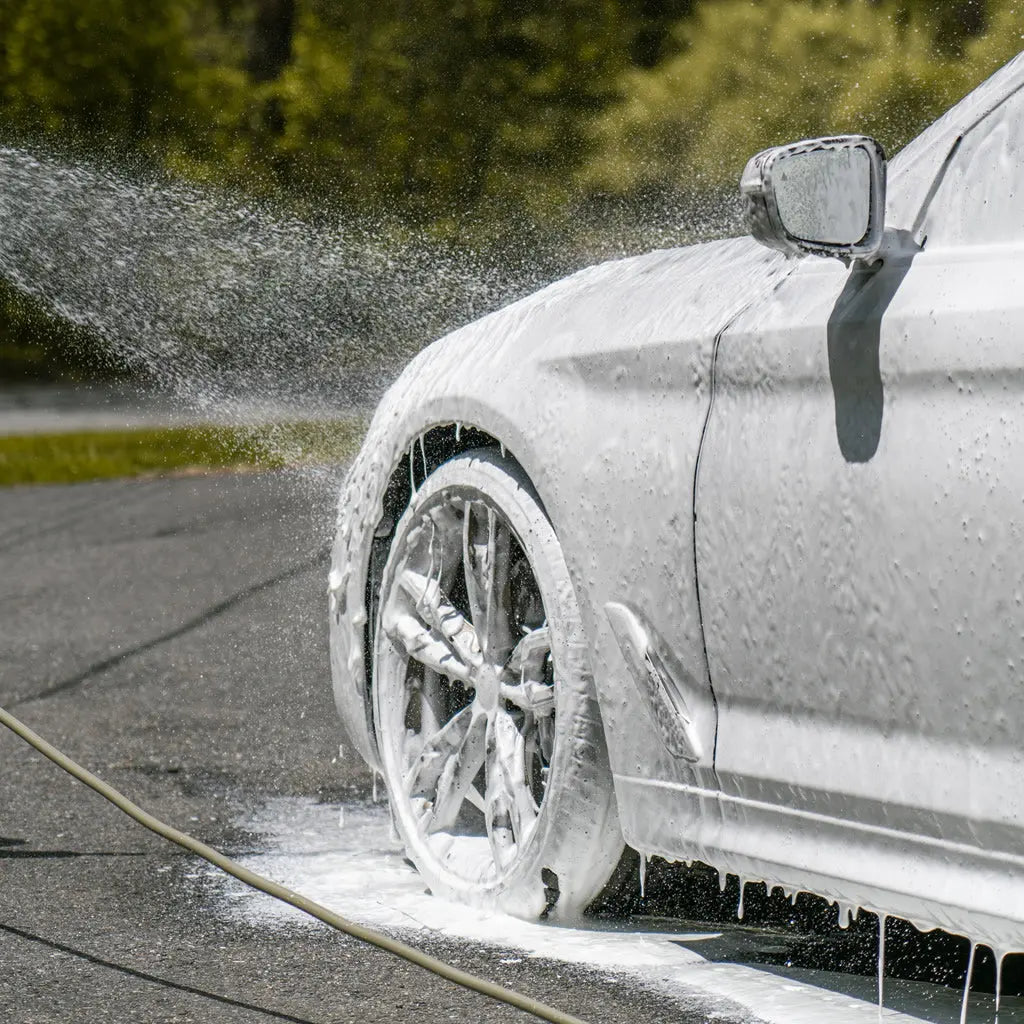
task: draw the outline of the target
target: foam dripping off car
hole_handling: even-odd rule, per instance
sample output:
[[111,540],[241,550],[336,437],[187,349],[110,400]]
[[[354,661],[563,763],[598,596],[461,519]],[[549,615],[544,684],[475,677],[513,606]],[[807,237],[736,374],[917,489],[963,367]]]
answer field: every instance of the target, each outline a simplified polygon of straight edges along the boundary
[[[842,967],[847,933],[833,936],[836,951],[829,965],[813,967],[787,953],[787,937],[775,929],[717,921],[712,922],[643,915],[604,919],[589,917],[562,927],[549,921],[531,921],[446,900],[426,891],[423,878],[408,864],[400,841],[392,834],[388,807],[372,802],[325,804],[306,798],[279,797],[234,823],[259,839],[260,852],[243,855],[242,862],[257,872],[267,874],[356,920],[416,941],[492,946],[511,963],[558,962],[596,972],[602,979],[671,999],[682,1010],[699,1004],[706,1020],[776,1024],[866,1024],[878,1021],[953,1024],[960,1019],[964,1005],[962,989],[888,975],[885,948],[878,950],[883,986],[873,965],[857,975]],[[245,890],[212,872],[197,885],[219,903],[225,921],[286,931],[304,923],[290,908]],[[992,1021],[996,1013],[994,995],[974,990],[970,995],[966,1020]],[[1002,1001],[999,1022],[1024,1021],[1024,1006],[1018,998]],[[817,933],[810,939],[817,947],[829,940]],[[641,885],[639,869],[632,883]]]

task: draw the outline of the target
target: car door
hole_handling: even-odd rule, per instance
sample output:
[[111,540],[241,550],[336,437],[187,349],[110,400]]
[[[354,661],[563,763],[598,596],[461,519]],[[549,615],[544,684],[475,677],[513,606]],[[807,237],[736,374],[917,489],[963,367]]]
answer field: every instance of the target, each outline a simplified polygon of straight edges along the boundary
[[701,614],[719,716],[716,767],[723,794],[753,807],[781,809],[805,823],[840,822],[995,850],[1020,850],[1024,825],[1024,316],[1024,102],[1013,91],[950,142],[914,223],[897,223],[881,266],[849,269],[837,260],[805,257],[767,301],[750,309],[723,334],[717,352],[713,405],[701,454],[696,493],[696,543]]

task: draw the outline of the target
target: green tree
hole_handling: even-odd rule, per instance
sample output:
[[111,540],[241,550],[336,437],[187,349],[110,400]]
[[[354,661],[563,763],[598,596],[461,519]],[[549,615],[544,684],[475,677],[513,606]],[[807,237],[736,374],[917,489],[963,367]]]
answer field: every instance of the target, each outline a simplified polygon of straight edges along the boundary
[[173,0],[155,5],[144,0],[7,0],[6,27],[3,31],[2,118],[17,130],[79,140],[86,138],[114,140],[130,147],[179,134],[192,113],[185,91],[193,67],[187,34],[194,0]]
[[986,27],[984,32],[966,42],[964,49],[966,65],[969,69],[968,79],[971,84],[992,73],[1024,49],[1024,38],[1021,31],[1021,7],[1017,0],[989,0],[986,12]]
[[766,145],[824,131],[872,131],[892,151],[1009,54],[1020,36],[1011,0],[560,0],[384,0],[360,5],[321,0],[8,0],[0,26],[0,132],[8,138],[40,138],[118,152],[136,152],[188,178],[234,183],[315,209],[326,201],[442,227],[557,219],[584,192],[628,194],[648,189],[732,187],[747,155]]
[[280,147],[291,180],[309,185],[326,182],[344,194],[385,201],[426,217],[447,216],[495,197],[525,204],[557,193],[585,153],[584,121],[610,97],[610,84],[629,59],[626,15],[613,0],[568,0],[555,6],[538,0],[464,0],[454,3],[429,0],[416,6],[414,18],[403,0],[383,0],[371,10],[310,1],[299,15],[293,64],[281,76],[280,94],[285,126]]
[[[596,151],[578,176],[583,186],[600,192],[627,193],[654,187],[713,190],[734,186],[747,158],[762,148],[808,136],[851,131],[876,135],[891,154],[997,66],[1006,51],[1003,39],[1009,35],[1009,5],[993,10],[990,30],[973,38],[964,26],[955,48],[941,35],[950,20],[920,12],[915,5],[857,0],[708,0],[677,27],[680,53],[649,70],[631,69],[620,78],[619,97],[593,123]],[[947,5],[948,12],[964,5]]]

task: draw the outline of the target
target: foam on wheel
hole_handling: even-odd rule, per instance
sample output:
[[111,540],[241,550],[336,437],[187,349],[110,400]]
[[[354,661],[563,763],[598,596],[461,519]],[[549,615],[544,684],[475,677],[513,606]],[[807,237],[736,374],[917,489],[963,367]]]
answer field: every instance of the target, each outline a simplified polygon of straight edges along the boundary
[[377,739],[395,822],[411,858],[435,893],[527,917],[575,915],[598,894],[618,862],[623,846],[586,644],[574,593],[558,540],[532,489],[517,465],[488,448],[451,458],[425,480],[398,523],[383,575],[375,641],[373,693]]

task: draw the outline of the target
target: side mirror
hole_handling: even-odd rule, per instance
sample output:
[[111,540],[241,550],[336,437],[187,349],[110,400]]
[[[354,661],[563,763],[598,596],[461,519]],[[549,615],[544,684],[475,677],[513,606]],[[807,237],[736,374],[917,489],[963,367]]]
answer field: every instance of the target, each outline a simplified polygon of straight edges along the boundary
[[746,226],[755,239],[792,257],[807,253],[836,257],[848,262],[854,259],[871,261],[881,248],[885,210],[886,162],[882,146],[871,137],[852,135],[802,141],[760,152],[749,161],[741,177],[740,190],[744,198]]

